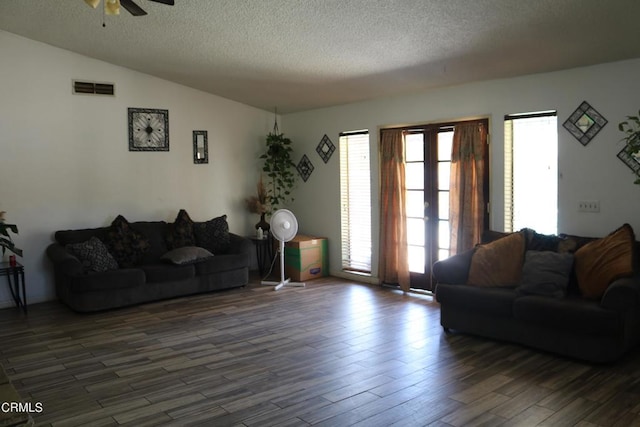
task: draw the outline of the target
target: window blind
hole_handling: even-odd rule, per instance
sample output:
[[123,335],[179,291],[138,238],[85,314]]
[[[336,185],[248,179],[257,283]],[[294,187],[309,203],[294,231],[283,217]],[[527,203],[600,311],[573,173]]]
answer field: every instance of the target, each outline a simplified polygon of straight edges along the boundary
[[342,269],[346,271],[353,271],[367,273],[371,273],[371,230],[370,145],[368,132],[362,132],[344,133],[340,134],[340,175],[341,197],[341,229]]
[[555,110],[537,112],[505,115],[504,120],[504,231],[509,232],[526,227],[553,234],[557,226],[557,114]]

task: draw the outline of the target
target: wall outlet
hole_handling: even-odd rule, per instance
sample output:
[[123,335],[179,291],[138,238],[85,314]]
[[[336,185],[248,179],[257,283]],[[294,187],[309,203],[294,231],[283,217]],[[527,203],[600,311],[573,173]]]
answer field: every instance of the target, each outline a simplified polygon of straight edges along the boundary
[[596,213],[600,212],[600,202],[596,200],[591,200],[593,201],[579,201],[578,207],[578,211],[581,212]]

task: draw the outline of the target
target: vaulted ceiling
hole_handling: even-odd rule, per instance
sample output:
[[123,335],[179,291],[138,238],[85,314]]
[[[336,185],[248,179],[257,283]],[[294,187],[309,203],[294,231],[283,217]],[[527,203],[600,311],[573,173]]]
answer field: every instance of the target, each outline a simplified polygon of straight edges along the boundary
[[147,16],[135,17],[123,10],[119,16],[106,16],[104,29],[101,9],[94,10],[82,0],[0,0],[0,29],[81,54],[152,75],[263,109],[285,113],[325,107],[469,82],[543,72],[640,57],[640,1],[634,0],[207,0],[175,0],[176,6],[168,6],[145,0],[134,0],[148,12]]

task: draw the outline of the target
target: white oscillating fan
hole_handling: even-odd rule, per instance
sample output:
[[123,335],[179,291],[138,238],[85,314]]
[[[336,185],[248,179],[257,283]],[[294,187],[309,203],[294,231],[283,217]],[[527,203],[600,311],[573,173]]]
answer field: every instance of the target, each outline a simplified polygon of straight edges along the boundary
[[292,212],[286,209],[279,209],[271,217],[270,231],[275,238],[279,241],[280,263],[280,269],[281,279],[279,282],[263,281],[262,285],[274,286],[275,292],[285,286],[300,287],[304,287],[306,283],[291,282],[289,278],[285,280],[284,251],[285,243],[291,240],[296,236],[298,229],[297,219]]

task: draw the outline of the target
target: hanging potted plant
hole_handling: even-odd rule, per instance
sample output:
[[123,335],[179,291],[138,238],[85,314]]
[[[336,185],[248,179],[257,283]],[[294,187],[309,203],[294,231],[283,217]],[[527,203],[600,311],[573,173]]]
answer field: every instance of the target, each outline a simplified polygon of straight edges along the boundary
[[266,138],[266,145],[267,151],[259,158],[264,160],[263,171],[269,179],[267,187],[267,200],[269,207],[269,213],[271,213],[280,207],[293,201],[293,197],[291,192],[295,184],[296,177],[295,170],[295,165],[291,158],[292,148],[292,141],[279,132],[276,120],[273,131],[268,134]]
[[[625,150],[628,155],[632,157],[638,162],[640,162],[640,110],[637,116],[627,116],[627,120],[620,123],[619,122],[618,129],[625,134],[625,137],[621,140],[625,142]],[[640,184],[640,173],[634,169],[634,172],[636,176],[635,184]]]
[[18,234],[18,227],[14,224],[6,224],[4,216],[6,212],[1,210],[0,215],[0,245],[2,248],[2,255],[4,256],[5,252],[8,250],[21,257],[23,253],[22,250],[16,247],[8,231]]

